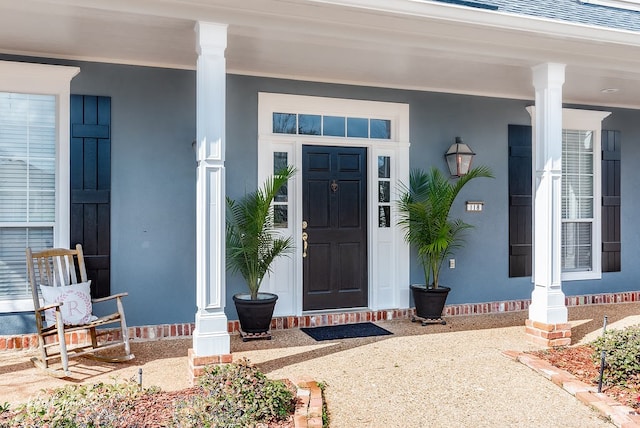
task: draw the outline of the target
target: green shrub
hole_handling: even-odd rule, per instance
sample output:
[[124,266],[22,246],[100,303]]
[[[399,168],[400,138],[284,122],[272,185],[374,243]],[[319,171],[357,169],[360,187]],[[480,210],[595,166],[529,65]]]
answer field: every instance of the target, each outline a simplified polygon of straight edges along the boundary
[[630,381],[636,379],[640,374],[640,325],[636,325],[620,330],[612,330],[606,331],[604,335],[592,342],[592,345],[595,351],[593,357],[594,361],[600,365],[601,351],[605,352],[606,369],[604,373],[603,382],[608,385],[625,385]]
[[247,360],[243,360],[235,364],[210,366],[205,369],[205,374],[199,378],[199,385],[204,391],[203,396],[196,396],[187,401],[179,403],[174,414],[174,426],[179,427],[222,427],[229,428],[253,426],[257,423],[284,419],[293,411],[295,404],[293,394],[284,382],[270,380]]
[[[295,409],[295,400],[292,392],[284,382],[270,380],[248,361],[244,360],[236,364],[209,367],[200,379],[201,394],[174,405],[173,425],[177,427],[194,427],[241,428],[254,426],[258,423],[286,418]],[[107,428],[127,426],[127,419],[138,400],[159,392],[158,388],[142,388],[133,380],[111,384],[99,383],[92,385],[72,385],[44,392],[12,411],[7,403],[0,405],[0,428],[87,428],[102,427]]]
[[157,392],[157,388],[142,389],[132,380],[121,383],[108,384],[100,383],[89,385],[72,385],[52,390],[44,391],[25,404],[18,406],[11,416],[0,423],[0,427],[38,427],[47,426],[51,428],[100,427],[112,427],[121,425],[120,419],[125,412],[132,407],[136,398],[144,394],[152,394]]

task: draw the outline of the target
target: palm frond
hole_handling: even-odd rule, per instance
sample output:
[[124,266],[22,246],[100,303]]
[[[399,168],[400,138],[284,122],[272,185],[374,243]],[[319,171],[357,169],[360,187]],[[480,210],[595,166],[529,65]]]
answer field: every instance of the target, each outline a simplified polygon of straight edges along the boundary
[[226,251],[227,269],[233,273],[240,273],[245,280],[253,299],[257,297],[258,290],[266,273],[271,271],[273,261],[281,255],[288,254],[293,248],[293,240],[289,237],[284,237],[274,228],[272,204],[279,191],[295,174],[295,167],[289,166],[266,180],[263,186],[237,200],[227,199],[226,240]]
[[463,232],[473,227],[461,220],[449,218],[451,208],[461,189],[470,181],[476,178],[483,177],[492,178],[493,174],[488,167],[481,166],[473,169],[466,175],[453,182],[437,168],[432,168],[428,171],[417,169],[411,171],[409,179],[409,185],[400,184],[400,197],[397,203],[399,215],[398,225],[403,229],[405,240],[411,245],[417,248],[419,260],[423,267],[426,284],[434,287],[438,286],[440,270],[445,259],[463,245]]

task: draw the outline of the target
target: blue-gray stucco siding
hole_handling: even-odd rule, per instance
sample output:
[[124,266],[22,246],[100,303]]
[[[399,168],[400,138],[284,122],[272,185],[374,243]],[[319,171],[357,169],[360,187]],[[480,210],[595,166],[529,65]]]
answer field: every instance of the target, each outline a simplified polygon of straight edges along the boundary
[[[112,100],[111,292],[129,292],[125,304],[128,324],[132,326],[170,323],[193,322],[196,309],[195,269],[196,165],[192,142],[195,138],[195,72],[191,71],[67,61],[48,61],[55,64],[78,65],[82,72],[71,81],[73,94],[110,96]],[[456,136],[462,136],[477,154],[474,163],[487,165],[493,169],[496,179],[478,179],[464,189],[454,208],[454,214],[477,227],[467,234],[466,247],[456,253],[456,270],[445,269],[440,281],[453,287],[447,303],[454,304],[531,298],[531,278],[508,278],[507,125],[531,123],[525,108],[532,100],[512,100],[438,93],[352,86],[229,75],[227,80],[226,177],[227,193],[232,199],[257,186],[257,134],[258,92],[269,92],[406,103],[410,105],[411,167],[446,167],[443,155]],[[639,243],[640,228],[633,219],[640,208],[636,195],[640,184],[632,165],[640,159],[640,111],[620,109],[602,109],[613,112],[603,123],[603,128],[622,131],[622,272],[605,273],[602,280],[563,282],[564,294],[572,295],[637,290],[640,265],[634,259]],[[32,313],[0,315],[0,335],[33,331]],[[230,320],[237,318],[231,296],[245,288],[240,277],[227,276],[226,281],[226,312]],[[463,206],[465,200],[480,200],[485,202],[483,213],[466,213]],[[412,262],[411,281],[419,283],[422,274],[419,266]],[[17,57],[0,57],[9,61]]]

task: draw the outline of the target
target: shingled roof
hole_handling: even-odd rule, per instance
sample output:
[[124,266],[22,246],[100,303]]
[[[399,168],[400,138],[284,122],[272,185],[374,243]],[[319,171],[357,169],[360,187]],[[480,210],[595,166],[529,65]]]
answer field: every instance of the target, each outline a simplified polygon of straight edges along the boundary
[[475,1],[454,0],[435,0],[441,2],[502,12],[576,23],[625,30],[640,32],[640,11],[629,10],[583,2],[576,0],[488,0]]

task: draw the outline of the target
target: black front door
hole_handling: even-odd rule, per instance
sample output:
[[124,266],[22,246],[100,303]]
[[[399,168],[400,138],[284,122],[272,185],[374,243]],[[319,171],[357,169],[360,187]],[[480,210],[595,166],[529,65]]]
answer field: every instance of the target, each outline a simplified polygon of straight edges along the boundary
[[303,260],[303,310],[315,310],[360,307],[366,307],[368,303],[367,244],[367,186],[366,177],[367,153],[366,148],[303,146],[303,227],[307,237],[307,246]]
[[70,242],[73,247],[78,243],[82,244],[88,277],[92,280],[91,289],[91,297],[104,297],[110,295],[110,191],[111,169],[110,157],[111,153],[110,125],[111,111],[111,97],[71,95],[71,130],[70,163],[71,211]]

